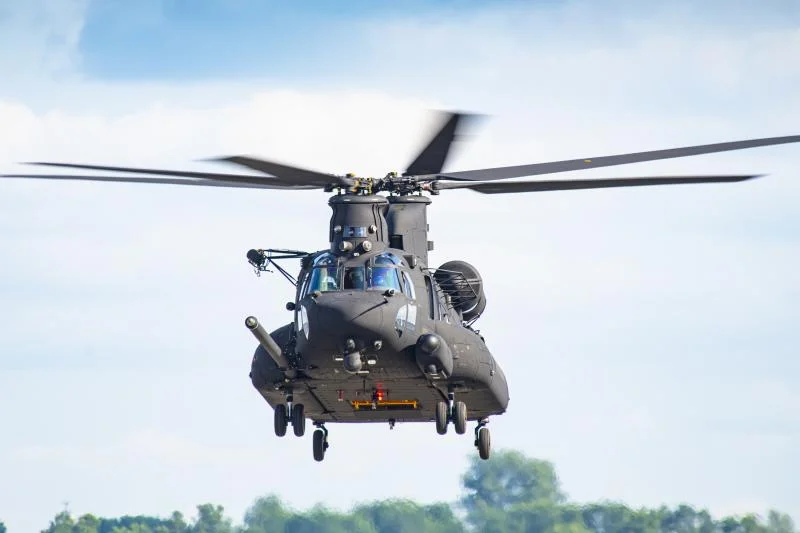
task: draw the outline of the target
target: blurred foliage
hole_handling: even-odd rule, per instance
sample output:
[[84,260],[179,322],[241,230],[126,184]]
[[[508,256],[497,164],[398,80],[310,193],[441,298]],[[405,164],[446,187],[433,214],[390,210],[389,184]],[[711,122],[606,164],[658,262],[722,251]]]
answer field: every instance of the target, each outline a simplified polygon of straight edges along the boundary
[[[770,510],[766,517],[753,514],[715,519],[706,511],[683,505],[673,508],[664,507],[635,509],[620,503],[608,502],[581,504],[569,501],[562,490],[553,465],[546,461],[529,458],[516,451],[499,451],[487,462],[474,457],[462,480],[463,496],[457,504],[440,503],[423,504],[407,500],[393,499],[359,504],[347,512],[336,511],[319,504],[303,512],[291,509],[275,496],[259,497],[246,512],[242,524],[236,526],[221,506],[208,503],[197,506],[196,517],[188,522],[180,512],[175,512],[168,518],[145,516],[125,516],[118,518],[101,518],[87,513],[75,519],[68,511],[59,512],[42,533],[419,533],[465,533],[474,531],[484,533],[799,533],[789,515]],[[7,532],[0,521],[0,533]]]

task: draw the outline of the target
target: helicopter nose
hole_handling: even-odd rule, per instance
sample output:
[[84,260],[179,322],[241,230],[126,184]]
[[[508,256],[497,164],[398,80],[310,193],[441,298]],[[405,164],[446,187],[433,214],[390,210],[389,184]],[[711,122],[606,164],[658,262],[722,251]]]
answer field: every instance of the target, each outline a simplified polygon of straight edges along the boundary
[[325,335],[334,335],[344,338],[354,334],[380,331],[383,324],[383,308],[388,303],[381,294],[361,293],[356,296],[343,294],[331,295],[324,295],[317,299],[316,306],[316,324],[311,324]]

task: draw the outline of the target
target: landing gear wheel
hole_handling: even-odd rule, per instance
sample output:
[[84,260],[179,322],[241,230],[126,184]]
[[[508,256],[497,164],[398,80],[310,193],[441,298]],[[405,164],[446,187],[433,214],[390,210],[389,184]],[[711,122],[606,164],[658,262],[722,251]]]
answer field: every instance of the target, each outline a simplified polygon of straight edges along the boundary
[[287,406],[284,404],[280,404],[275,407],[274,412],[274,429],[276,436],[281,437],[285,436],[287,430],[288,420]]
[[293,429],[295,436],[300,437],[304,436],[305,428],[305,423],[304,408],[303,404],[295,404],[292,408],[291,418]]
[[447,433],[447,428],[449,420],[448,405],[445,401],[441,401],[437,403],[435,412],[436,428],[438,434],[443,435]]
[[314,458],[317,462],[321,462],[324,458],[326,449],[328,446],[326,436],[326,432],[322,429],[316,429],[313,434],[313,454]]
[[454,404],[452,417],[456,433],[459,434],[465,434],[467,427],[467,410],[466,405],[463,401],[459,401]]
[[478,449],[480,458],[483,460],[488,460],[490,455],[490,447],[491,441],[490,436],[489,429],[485,427],[479,427],[476,434],[476,446]]

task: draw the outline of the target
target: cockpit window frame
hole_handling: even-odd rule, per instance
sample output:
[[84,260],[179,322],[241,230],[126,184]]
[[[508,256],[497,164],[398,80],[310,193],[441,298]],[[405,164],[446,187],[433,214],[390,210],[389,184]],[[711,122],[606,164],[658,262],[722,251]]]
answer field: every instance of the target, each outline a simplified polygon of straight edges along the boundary
[[[413,281],[404,269],[404,265],[400,257],[390,252],[382,252],[359,262],[347,262],[343,264],[337,256],[329,252],[325,252],[314,258],[304,277],[300,295],[300,299],[317,290],[321,292],[368,291],[384,291],[392,289],[399,293],[405,294],[413,301],[416,297]],[[345,278],[348,272],[354,269],[363,269],[364,277],[364,287],[345,287]],[[335,284],[336,289],[323,290],[315,285],[320,281],[316,279],[321,269],[327,269]],[[377,269],[385,269],[387,275],[385,283],[376,286],[372,284]],[[335,275],[330,274],[335,271]]]

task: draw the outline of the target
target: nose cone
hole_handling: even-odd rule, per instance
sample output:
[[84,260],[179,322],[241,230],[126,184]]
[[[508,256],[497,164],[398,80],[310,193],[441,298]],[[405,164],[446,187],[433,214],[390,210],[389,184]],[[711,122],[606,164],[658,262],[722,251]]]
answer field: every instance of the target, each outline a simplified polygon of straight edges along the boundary
[[380,330],[383,322],[383,309],[387,304],[386,300],[381,294],[372,292],[359,292],[348,295],[347,293],[324,295],[317,299],[316,314],[321,329],[330,332],[340,332],[344,328],[358,328],[370,330]]
[[308,323],[308,336],[305,340],[308,348],[315,351],[319,350],[329,353],[338,353],[342,351],[346,338],[357,338],[366,341],[381,337],[384,329],[384,308],[388,305],[386,299],[379,293],[361,291],[350,293],[323,293],[307,305]]

